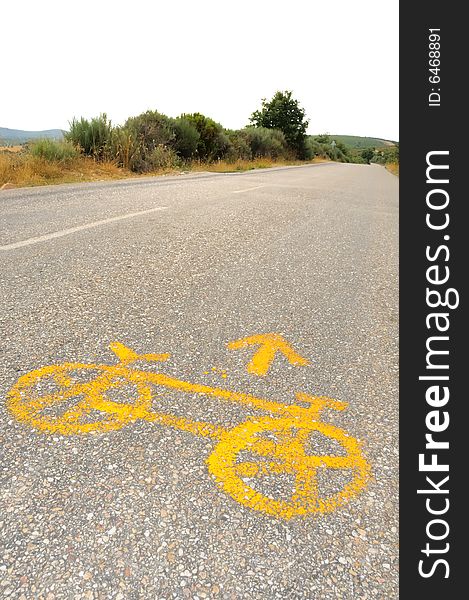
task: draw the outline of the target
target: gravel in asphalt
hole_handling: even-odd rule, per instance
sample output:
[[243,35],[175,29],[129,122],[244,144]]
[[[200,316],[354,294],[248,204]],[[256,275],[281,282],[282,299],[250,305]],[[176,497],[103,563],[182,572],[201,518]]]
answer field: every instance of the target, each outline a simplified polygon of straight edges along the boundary
[[[0,398],[0,597],[11,599],[255,599],[389,599],[398,597],[398,393],[397,348],[398,302],[398,179],[377,165],[322,164],[229,175],[203,175],[1,191],[0,198],[0,327],[1,331]],[[141,418],[115,431],[75,435],[46,434],[18,421],[6,406],[7,394],[19,378],[34,369],[66,362],[112,364],[118,362],[108,345],[117,340],[139,353],[171,353],[168,361],[141,368],[161,372],[179,380],[246,393],[288,405],[296,403],[296,391],[349,403],[345,411],[325,409],[322,419],[360,441],[372,475],[361,493],[332,512],[282,519],[241,504],[216,483],[205,462],[218,442]],[[230,429],[256,415],[251,407],[203,395],[159,386],[154,392],[153,408],[187,419],[200,420]],[[228,349],[228,342],[249,336],[274,332],[280,334],[311,364],[297,367],[278,354],[263,378],[245,369],[257,348]],[[324,497],[337,493],[351,479],[348,470],[319,469],[318,488]],[[263,482],[263,495],[291,498],[291,477],[284,473]],[[307,452],[312,455],[340,453],[336,440],[310,438]],[[133,403],[136,385],[124,382],[113,401]],[[58,238],[49,235],[74,229]],[[26,247],[9,246],[28,240]]]

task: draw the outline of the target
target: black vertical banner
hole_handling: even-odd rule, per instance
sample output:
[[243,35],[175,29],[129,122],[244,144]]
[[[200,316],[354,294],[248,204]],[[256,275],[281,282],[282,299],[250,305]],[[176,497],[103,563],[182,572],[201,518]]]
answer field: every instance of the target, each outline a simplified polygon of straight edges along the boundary
[[401,3],[400,24],[400,285],[401,321],[400,344],[401,382],[400,398],[401,480],[400,512],[401,518],[400,597],[404,599],[422,596],[426,599],[466,597],[465,580],[469,577],[463,545],[468,526],[462,512],[466,507],[467,469],[463,468],[469,442],[466,418],[467,393],[463,387],[463,378],[468,369],[463,320],[466,303],[467,260],[469,256],[469,234],[464,216],[469,199],[462,180],[469,169],[466,145],[467,120],[462,110],[466,84],[464,62],[467,57],[465,23],[461,6],[456,3],[430,1],[420,4]]

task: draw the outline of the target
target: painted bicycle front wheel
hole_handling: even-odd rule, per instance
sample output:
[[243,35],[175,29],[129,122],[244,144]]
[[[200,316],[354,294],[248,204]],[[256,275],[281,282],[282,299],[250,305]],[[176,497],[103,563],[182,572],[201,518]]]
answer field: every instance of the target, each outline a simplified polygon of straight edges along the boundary
[[[223,490],[238,502],[250,508],[280,518],[288,519],[294,516],[329,513],[359,494],[365,486],[370,476],[370,467],[363,455],[358,441],[341,429],[325,423],[292,417],[282,418],[265,417],[246,421],[224,434],[207,461],[209,471]],[[338,454],[326,452],[322,454],[308,451],[309,439],[315,435],[338,449]],[[338,481],[338,489],[328,490],[328,473],[339,473],[343,476]]]

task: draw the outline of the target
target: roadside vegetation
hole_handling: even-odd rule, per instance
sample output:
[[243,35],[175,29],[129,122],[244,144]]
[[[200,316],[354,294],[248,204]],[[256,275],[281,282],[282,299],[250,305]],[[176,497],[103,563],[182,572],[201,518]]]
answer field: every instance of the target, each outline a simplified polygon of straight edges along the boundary
[[105,113],[91,119],[74,118],[62,140],[37,139],[22,145],[19,151],[12,152],[0,149],[0,186],[23,186],[120,178],[133,176],[183,172],[192,170],[226,172],[327,160],[346,162],[372,162],[387,163],[392,149],[349,147],[344,143],[327,135],[311,136],[306,135],[308,124],[305,113],[290,91],[278,92],[269,100],[264,99],[259,110],[254,111],[247,126],[238,130],[229,130],[209,117],[199,113],[183,114],[173,119],[153,109],[129,118],[122,125],[113,125]]

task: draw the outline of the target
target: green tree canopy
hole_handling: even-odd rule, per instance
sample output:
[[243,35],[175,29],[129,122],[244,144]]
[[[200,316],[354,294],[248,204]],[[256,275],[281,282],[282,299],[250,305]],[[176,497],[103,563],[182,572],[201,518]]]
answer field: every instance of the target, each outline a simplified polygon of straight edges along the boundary
[[305,153],[306,130],[309,122],[305,117],[305,111],[300,107],[299,102],[292,97],[292,91],[277,91],[270,101],[263,99],[261,110],[257,110],[251,115],[250,122],[259,127],[264,127],[270,129],[277,129],[283,132],[288,145],[296,154],[299,158],[303,158]]

